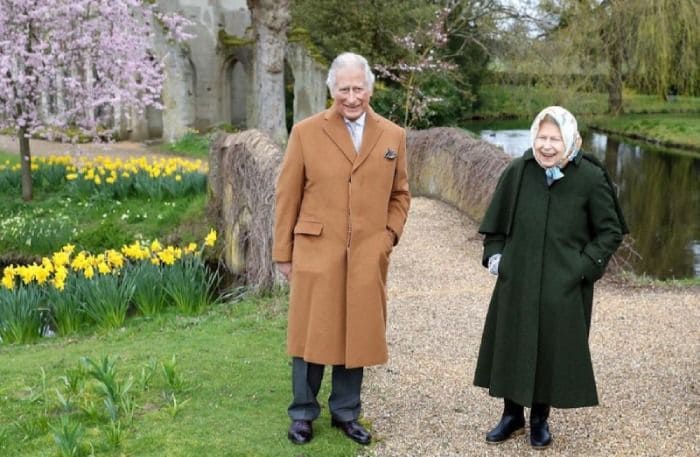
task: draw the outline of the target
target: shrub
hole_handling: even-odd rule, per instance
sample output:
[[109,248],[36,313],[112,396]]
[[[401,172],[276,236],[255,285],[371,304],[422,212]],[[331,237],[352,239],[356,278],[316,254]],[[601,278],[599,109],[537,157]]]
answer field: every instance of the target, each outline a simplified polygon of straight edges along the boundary
[[119,276],[115,274],[110,273],[98,276],[88,281],[76,281],[80,294],[84,299],[82,306],[87,317],[103,329],[112,329],[122,327],[125,321],[130,302],[134,292],[134,280],[128,275]]
[[50,321],[53,328],[58,335],[69,335],[77,332],[84,322],[84,313],[82,305],[82,299],[80,295],[80,289],[76,284],[81,279],[73,279],[68,281],[64,290],[60,291],[53,287],[46,288],[46,299],[50,315]]
[[197,314],[216,302],[215,293],[220,280],[218,272],[210,272],[199,256],[186,256],[182,261],[174,264],[165,270],[164,281],[166,291],[178,311],[184,314]]
[[20,287],[15,290],[0,289],[0,337],[4,343],[29,343],[38,340],[42,333],[43,319],[42,298],[40,288],[35,285]]
[[135,289],[133,299],[135,306],[142,315],[147,316],[152,316],[157,314],[163,310],[167,303],[167,295],[164,286],[164,275],[162,267],[148,262],[142,262],[128,270],[129,274],[135,278]]

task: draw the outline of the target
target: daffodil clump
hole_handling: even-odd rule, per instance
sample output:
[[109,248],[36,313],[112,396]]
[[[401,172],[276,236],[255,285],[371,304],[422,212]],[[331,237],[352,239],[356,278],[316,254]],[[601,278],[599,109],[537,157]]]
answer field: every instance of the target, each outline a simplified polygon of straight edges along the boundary
[[[35,157],[32,162],[33,180],[38,188],[56,189],[66,185],[77,195],[104,194],[113,198],[123,198],[134,195],[145,195],[157,199],[181,196],[205,191],[207,167],[201,160],[191,160],[177,157],[150,159],[143,157],[127,159],[99,156],[92,158],[82,158],[75,162],[70,156]],[[20,186],[20,165],[7,162],[0,164],[0,191],[15,190]]]
[[163,245],[157,240],[149,242],[136,241],[119,249],[110,249],[98,254],[77,250],[70,244],[30,265],[8,266],[3,269],[0,281],[0,338],[5,342],[33,340],[48,331],[63,334],[77,332],[85,322],[108,328],[121,327],[129,310],[133,308],[143,314],[155,314],[171,304],[180,312],[190,314],[198,313],[215,301],[215,290],[218,283],[218,274],[209,270],[202,259],[203,250],[216,244],[216,231],[212,229],[201,244],[190,243],[183,247]]

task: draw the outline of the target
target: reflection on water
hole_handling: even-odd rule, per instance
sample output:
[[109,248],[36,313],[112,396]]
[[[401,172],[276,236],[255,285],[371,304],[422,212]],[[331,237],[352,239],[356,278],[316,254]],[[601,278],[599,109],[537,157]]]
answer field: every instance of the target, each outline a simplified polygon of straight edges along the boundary
[[[643,257],[633,265],[635,272],[662,279],[675,278],[700,277],[700,159],[673,154],[666,150],[648,145],[640,146],[623,142],[607,135],[589,131],[583,134],[583,149],[603,162],[618,188],[618,195],[635,243],[634,248]],[[500,146],[512,156],[518,156],[531,146],[526,124],[517,127],[501,128],[490,126],[490,130],[473,129],[485,140]]]
[[480,137],[485,140],[500,147],[508,154],[515,157],[520,155],[527,149],[531,147],[529,130],[521,129],[511,129],[509,130],[482,130],[480,133]]

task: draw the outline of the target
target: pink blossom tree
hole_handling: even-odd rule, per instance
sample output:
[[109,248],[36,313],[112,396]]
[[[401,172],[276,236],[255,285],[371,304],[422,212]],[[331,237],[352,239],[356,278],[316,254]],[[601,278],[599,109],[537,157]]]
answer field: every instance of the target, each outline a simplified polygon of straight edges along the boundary
[[160,107],[159,98],[164,76],[161,61],[152,50],[156,33],[165,33],[168,38],[179,42],[190,37],[184,30],[191,23],[181,15],[161,13],[149,0],[0,0],[0,128],[10,128],[16,130],[20,146],[22,177],[22,199],[32,200],[30,136],[36,133],[68,139],[64,132],[69,128],[94,138],[111,136],[114,129],[114,120],[120,111],[140,113],[148,106]]
[[447,60],[439,58],[437,50],[445,47],[448,41],[449,31],[447,25],[447,19],[452,11],[453,6],[445,6],[437,10],[433,21],[426,26],[420,27],[404,36],[394,36],[395,42],[406,51],[406,57],[398,62],[388,65],[375,65],[374,69],[378,72],[379,76],[399,84],[405,92],[405,98],[403,118],[403,125],[409,127],[415,121],[423,117],[427,112],[432,104],[441,102],[440,97],[433,97],[423,92],[418,82],[418,76],[431,72],[448,72],[456,69],[456,65]]

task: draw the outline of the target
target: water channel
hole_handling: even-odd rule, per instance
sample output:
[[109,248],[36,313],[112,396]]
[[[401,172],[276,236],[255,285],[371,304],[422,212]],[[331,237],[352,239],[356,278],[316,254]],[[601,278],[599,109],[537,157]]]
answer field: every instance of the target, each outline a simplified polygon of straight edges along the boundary
[[[660,279],[700,278],[700,155],[679,152],[644,143],[634,143],[629,140],[589,130],[582,132],[584,150],[598,158],[606,167],[617,187],[618,195],[631,232],[634,250],[642,257],[628,256],[634,272]],[[513,157],[520,156],[529,146],[529,123],[520,121],[493,123],[473,123],[463,126],[487,141],[498,145]]]

